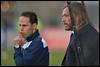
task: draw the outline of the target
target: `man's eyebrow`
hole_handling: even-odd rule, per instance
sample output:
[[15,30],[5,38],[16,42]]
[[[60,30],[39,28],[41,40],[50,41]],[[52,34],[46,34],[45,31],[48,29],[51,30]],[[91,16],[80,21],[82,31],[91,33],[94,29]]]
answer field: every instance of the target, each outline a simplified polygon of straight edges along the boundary
[[70,16],[67,14],[63,14],[62,17],[65,16]]

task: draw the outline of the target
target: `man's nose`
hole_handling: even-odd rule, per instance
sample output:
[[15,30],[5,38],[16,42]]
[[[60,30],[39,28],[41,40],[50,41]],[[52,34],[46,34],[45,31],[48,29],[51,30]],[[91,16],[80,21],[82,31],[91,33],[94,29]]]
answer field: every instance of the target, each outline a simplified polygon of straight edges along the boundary
[[64,22],[64,19],[62,17],[62,22]]
[[20,27],[20,31],[23,31],[23,27],[21,25]]
[[63,17],[62,20],[63,24],[65,21],[65,19]]

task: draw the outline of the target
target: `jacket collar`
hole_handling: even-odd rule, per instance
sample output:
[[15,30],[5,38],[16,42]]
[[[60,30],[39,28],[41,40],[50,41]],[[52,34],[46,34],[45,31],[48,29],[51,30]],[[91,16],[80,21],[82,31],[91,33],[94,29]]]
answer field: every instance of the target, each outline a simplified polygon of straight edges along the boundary
[[89,32],[89,29],[90,31],[92,27],[93,28],[90,24],[88,24],[83,27],[78,31],[78,35],[85,34],[83,33]]
[[26,39],[28,42],[33,40],[40,35],[38,30],[35,30],[37,31],[33,33],[26,38]]

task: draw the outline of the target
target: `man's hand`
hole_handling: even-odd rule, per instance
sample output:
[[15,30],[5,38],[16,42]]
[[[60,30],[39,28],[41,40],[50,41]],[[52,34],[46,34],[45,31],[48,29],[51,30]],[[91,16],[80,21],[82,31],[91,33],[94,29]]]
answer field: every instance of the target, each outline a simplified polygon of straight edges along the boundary
[[26,40],[23,36],[21,32],[18,34],[19,35],[15,37],[14,40],[14,44],[22,45],[26,43]]

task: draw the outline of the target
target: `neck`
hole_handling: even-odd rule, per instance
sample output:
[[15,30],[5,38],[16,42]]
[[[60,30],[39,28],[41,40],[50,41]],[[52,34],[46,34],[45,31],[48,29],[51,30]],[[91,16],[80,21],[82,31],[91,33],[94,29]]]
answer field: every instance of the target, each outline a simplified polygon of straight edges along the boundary
[[37,29],[35,32],[29,35],[26,39],[28,41],[32,40],[36,37],[39,36],[39,31]]

